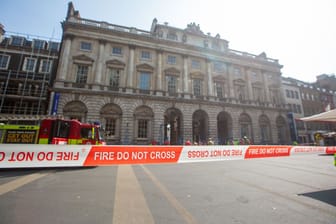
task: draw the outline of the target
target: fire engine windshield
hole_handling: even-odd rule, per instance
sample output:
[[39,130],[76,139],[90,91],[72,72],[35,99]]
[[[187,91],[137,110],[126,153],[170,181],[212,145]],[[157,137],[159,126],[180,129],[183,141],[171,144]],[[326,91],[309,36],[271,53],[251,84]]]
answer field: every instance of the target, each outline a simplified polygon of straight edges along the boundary
[[100,127],[95,129],[97,130],[96,133],[98,133],[99,140],[102,141],[104,140],[103,134],[104,132],[103,128]]
[[93,133],[94,129],[92,128],[82,128],[81,131],[81,138],[92,139],[94,139],[95,135],[94,137],[94,131]]

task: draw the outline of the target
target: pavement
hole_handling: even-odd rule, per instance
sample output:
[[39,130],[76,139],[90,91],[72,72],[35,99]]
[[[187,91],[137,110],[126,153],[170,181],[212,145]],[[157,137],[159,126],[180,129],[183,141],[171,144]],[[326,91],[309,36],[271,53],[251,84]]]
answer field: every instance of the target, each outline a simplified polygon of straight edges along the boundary
[[182,164],[118,166],[86,168],[10,169],[0,169],[0,224],[39,223],[140,223],[168,223],[222,223],[245,224],[275,223],[336,224],[336,168],[333,164],[333,156],[319,155],[306,155],[302,156],[232,161],[208,162]]

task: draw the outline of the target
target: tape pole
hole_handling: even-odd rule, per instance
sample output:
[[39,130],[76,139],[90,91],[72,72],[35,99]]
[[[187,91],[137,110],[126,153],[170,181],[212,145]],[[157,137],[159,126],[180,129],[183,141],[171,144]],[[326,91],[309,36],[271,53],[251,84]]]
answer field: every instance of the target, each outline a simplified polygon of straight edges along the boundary
[[[121,146],[103,146],[81,145],[63,145],[15,144],[0,144],[0,168],[46,167],[99,166],[108,166],[126,164],[132,165],[135,164],[169,164],[199,162],[238,160],[278,157],[284,157],[315,154],[336,154],[336,147],[312,146],[260,145],[243,145],[233,146],[229,145],[179,146],[137,146],[133,145]],[[335,166],[336,164],[336,156],[335,158]]]

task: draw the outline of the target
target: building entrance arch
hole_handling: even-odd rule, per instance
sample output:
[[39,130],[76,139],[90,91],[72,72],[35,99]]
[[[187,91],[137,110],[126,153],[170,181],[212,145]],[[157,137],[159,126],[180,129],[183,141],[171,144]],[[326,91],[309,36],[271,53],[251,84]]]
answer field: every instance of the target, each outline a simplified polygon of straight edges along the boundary
[[63,109],[63,114],[66,119],[75,119],[82,122],[86,122],[86,119],[88,110],[86,106],[83,102],[79,101],[71,101],[66,104]]
[[193,142],[199,144],[207,144],[208,140],[208,136],[209,124],[208,125],[209,120],[208,115],[205,111],[201,110],[198,110],[193,113],[192,122],[193,127],[192,125],[193,131],[192,129],[193,137]]
[[232,138],[232,119],[229,113],[223,111],[219,113],[217,117],[217,128],[218,144],[222,144],[220,145],[227,144]]
[[183,118],[182,114],[180,110],[176,108],[168,108],[164,114],[164,140],[169,142],[172,145],[183,144],[183,128],[182,126],[183,122]]

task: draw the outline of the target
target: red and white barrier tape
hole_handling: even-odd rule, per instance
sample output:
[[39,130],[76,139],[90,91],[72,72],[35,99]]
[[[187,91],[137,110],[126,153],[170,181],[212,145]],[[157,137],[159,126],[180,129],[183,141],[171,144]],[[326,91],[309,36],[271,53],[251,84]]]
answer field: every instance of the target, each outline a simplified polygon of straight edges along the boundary
[[0,168],[39,167],[97,166],[102,166],[126,164],[150,164],[173,163],[203,162],[212,161],[239,160],[258,158],[278,157],[291,156],[310,154],[336,154],[336,147],[330,147],[290,146],[256,145],[224,146],[219,145],[209,146],[102,146],[80,145],[30,145],[8,144],[0,144]]

